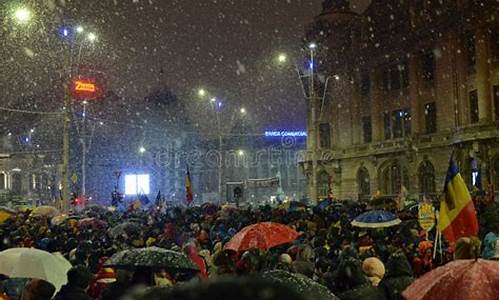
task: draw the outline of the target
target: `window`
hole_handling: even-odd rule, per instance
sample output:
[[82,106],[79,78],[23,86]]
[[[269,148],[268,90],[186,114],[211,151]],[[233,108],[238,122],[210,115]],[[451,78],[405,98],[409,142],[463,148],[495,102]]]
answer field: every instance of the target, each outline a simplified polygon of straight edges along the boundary
[[0,173],[0,190],[5,190],[7,187],[7,178],[5,173]]
[[330,178],[329,174],[325,171],[323,171],[319,174],[318,179],[317,192],[319,197],[324,197],[328,196],[329,191],[330,187]]
[[371,84],[369,74],[363,73],[361,79],[361,92],[362,96],[367,96],[370,94],[370,90]]
[[470,122],[473,123],[478,123],[479,121],[478,101],[477,89],[469,92],[470,112]]
[[493,92],[494,106],[495,120],[499,121],[499,90],[498,85],[494,85],[493,88]]
[[389,113],[385,112],[384,113],[384,138],[387,139],[391,139],[391,122]]
[[21,195],[22,191],[22,178],[21,174],[16,172],[17,173],[13,173],[11,177],[11,186],[12,192],[16,195]]
[[392,120],[391,118],[392,124],[392,128],[393,138],[399,138],[403,136],[403,123],[402,121],[403,113],[401,110],[397,110],[392,112]]
[[384,90],[388,91],[397,90],[408,87],[408,79],[409,81],[407,63],[406,63],[397,64],[389,66],[383,71],[382,77]]
[[323,148],[330,148],[331,146],[330,124],[328,123],[322,123],[320,124],[319,125],[320,147]]
[[402,177],[401,166],[397,162],[393,162],[393,163],[383,169],[381,173],[381,189],[384,194],[393,195],[399,193],[401,189],[402,181]]
[[432,81],[434,78],[434,71],[435,65],[434,56],[433,52],[429,50],[423,54],[422,61],[422,67],[423,73],[422,75],[424,80],[428,81]]
[[361,167],[358,171],[357,177],[358,185],[358,190],[359,198],[360,200],[365,199],[369,199],[370,197],[370,179],[368,171],[365,167]]
[[437,129],[436,122],[436,109],[435,102],[431,102],[424,105],[425,126],[425,132],[426,134],[435,133]]
[[400,138],[404,136],[409,136],[411,133],[411,117],[409,112],[408,109],[402,109],[400,110],[396,110],[392,112],[392,116],[391,120],[392,124],[392,137],[395,138]]
[[144,194],[146,195],[150,193],[150,179],[149,174],[128,174],[130,175],[125,175],[125,194],[128,195],[135,195]]
[[433,166],[431,162],[427,160],[424,160],[420,165],[418,170],[419,186],[420,193],[428,195],[434,193],[435,191],[435,171]]
[[467,33],[465,37],[465,44],[467,56],[467,64],[469,71],[469,72],[473,72],[476,62],[475,36],[471,33]]
[[366,143],[370,143],[372,140],[372,132],[371,117],[369,116],[362,118],[363,139],[363,142]]

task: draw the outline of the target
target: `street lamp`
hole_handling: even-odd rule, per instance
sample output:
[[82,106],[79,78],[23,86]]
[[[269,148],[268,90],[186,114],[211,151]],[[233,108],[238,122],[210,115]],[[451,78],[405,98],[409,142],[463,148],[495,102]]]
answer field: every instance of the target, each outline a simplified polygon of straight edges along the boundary
[[142,145],[139,149],[139,153],[144,154],[142,153],[146,152],[145,146],[144,148]]
[[83,33],[84,29],[82,26],[77,26],[76,28],[76,32],[79,33]]
[[308,45],[309,49],[311,49],[312,50],[317,48],[317,44],[313,42],[312,42]]
[[237,156],[241,156],[240,157],[245,155],[245,154],[244,150],[238,150],[237,154],[239,155]]
[[287,57],[286,54],[282,53],[278,55],[278,62],[281,63],[285,63],[287,61]]
[[240,107],[240,113],[242,114],[246,114],[246,110],[243,106],[241,109]]
[[208,93],[203,89],[199,89],[198,91],[198,95],[201,97],[203,97]]
[[18,7],[14,12],[14,17],[18,24],[26,24],[31,19],[32,15],[31,11],[28,8],[24,7]]
[[90,42],[94,42],[97,38],[97,35],[94,33],[90,32],[89,34],[88,32],[87,38]]

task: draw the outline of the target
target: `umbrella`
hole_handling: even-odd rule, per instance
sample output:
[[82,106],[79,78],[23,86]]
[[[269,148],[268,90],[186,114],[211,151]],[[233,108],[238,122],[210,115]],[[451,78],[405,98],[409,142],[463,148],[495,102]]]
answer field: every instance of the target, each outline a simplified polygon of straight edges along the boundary
[[102,206],[93,204],[88,206],[83,209],[82,214],[90,216],[102,216],[106,214],[108,210],[107,209],[107,208]]
[[144,267],[158,269],[164,269],[168,272],[177,273],[186,273],[194,275],[199,272],[198,267],[183,253],[156,247],[147,247],[136,249],[124,250],[114,254],[104,264],[105,267],[113,267],[121,269],[135,269]]
[[95,229],[100,228],[105,228],[107,224],[105,221],[100,220],[96,218],[83,218],[78,221],[78,226],[81,227],[91,227]]
[[51,224],[57,226],[62,225],[65,221],[70,220],[76,220],[80,218],[80,217],[72,215],[70,216],[63,214],[61,215],[56,216],[51,219]]
[[480,299],[485,300],[494,299],[498,299],[499,291],[498,281],[499,279],[499,262],[480,259],[469,259],[467,260],[457,260],[450,262],[427,273],[415,281],[401,293],[407,300],[432,299]]
[[138,224],[130,222],[125,222],[118,225],[117,225],[109,230],[109,234],[114,238],[115,238],[121,235],[132,235],[140,231],[140,228]]
[[397,216],[390,212],[381,210],[373,210],[364,213],[358,216],[351,222],[352,226],[364,228],[380,228],[394,226],[400,224],[401,220]]
[[332,202],[330,199],[325,199],[321,201],[315,206],[321,210],[324,210],[328,208]]
[[59,210],[56,208],[52,206],[41,206],[34,208],[30,215],[32,217],[39,217],[37,216],[44,217],[49,217],[51,218],[56,216],[60,214]]
[[291,273],[287,271],[281,270],[271,270],[273,271],[268,271],[262,274],[263,277],[268,280],[286,285],[293,289],[298,293],[304,295],[308,295],[312,299],[331,300],[335,300],[340,299],[330,292],[328,288],[324,286],[302,274],[298,273]]
[[225,249],[233,250],[238,252],[256,248],[263,249],[268,249],[280,245],[288,243],[296,239],[300,234],[288,226],[279,223],[267,222],[263,222],[261,223],[253,224],[245,227],[241,230],[225,245]]
[[4,206],[0,206],[0,223],[2,223],[11,217],[16,214],[16,211],[10,208]]
[[52,254],[45,251],[32,248],[12,248],[0,252],[0,273],[13,278],[36,278],[45,280],[51,283],[59,290],[61,286],[67,282],[66,272],[71,268],[71,264],[60,254]]

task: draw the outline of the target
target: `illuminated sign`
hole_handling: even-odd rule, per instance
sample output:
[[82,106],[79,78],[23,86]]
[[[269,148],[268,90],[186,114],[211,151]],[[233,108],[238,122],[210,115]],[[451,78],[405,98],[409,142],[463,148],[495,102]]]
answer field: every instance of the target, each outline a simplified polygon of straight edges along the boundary
[[96,82],[95,78],[76,78],[72,80],[71,87],[71,91],[72,95],[75,99],[84,100],[89,100],[96,99],[102,96],[102,86]]
[[266,136],[264,137],[307,137],[307,132],[305,131],[265,131],[264,135]]
[[75,82],[75,86],[74,88],[76,92],[87,92],[94,93],[96,90],[96,86],[94,83],[82,81],[80,80],[76,80]]
[[149,174],[127,174],[129,175],[125,175],[125,194],[128,195],[135,195],[144,194],[146,195],[150,193],[150,178]]

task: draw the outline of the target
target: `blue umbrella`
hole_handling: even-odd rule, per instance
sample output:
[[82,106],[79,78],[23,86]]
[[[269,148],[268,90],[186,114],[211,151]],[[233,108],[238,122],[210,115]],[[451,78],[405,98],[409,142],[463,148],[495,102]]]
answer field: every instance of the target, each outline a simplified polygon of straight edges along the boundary
[[353,226],[364,228],[380,228],[394,226],[400,224],[401,220],[394,214],[388,211],[378,210],[372,210],[374,211],[369,211],[362,214],[356,217],[351,223],[352,227]]

